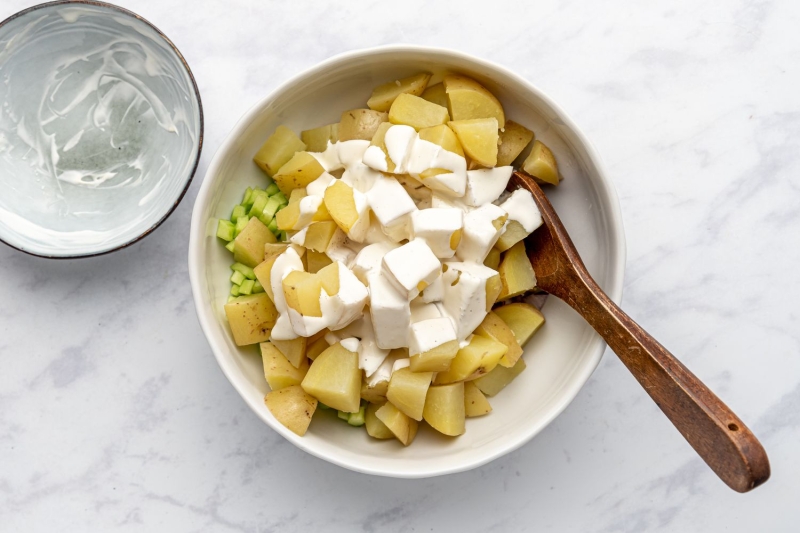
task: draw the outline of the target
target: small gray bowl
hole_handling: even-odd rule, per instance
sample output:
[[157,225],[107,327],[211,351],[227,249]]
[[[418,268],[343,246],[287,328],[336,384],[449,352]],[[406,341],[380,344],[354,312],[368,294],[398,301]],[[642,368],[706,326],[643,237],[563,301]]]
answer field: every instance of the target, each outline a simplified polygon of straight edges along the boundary
[[0,24],[0,241],[24,252],[48,258],[71,258],[98,255],[121,249],[149,234],[173,212],[188,188],[198,164],[203,140],[203,116],[200,96],[189,66],[173,43],[149,22],[124,8],[101,2],[75,0],[44,3],[17,13]]

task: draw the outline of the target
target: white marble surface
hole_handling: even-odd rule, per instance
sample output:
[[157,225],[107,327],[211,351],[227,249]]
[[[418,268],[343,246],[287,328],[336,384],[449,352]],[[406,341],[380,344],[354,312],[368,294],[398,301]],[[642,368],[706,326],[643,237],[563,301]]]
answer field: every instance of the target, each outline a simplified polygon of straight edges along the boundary
[[[800,36],[800,4],[791,1],[663,2],[555,2],[427,3],[345,2],[333,5],[299,2],[119,0],[121,4],[145,16],[172,38],[193,67],[205,105],[206,143],[197,179],[175,214],[149,238],[125,251],[94,259],[54,263],[0,247],[0,531],[456,531],[758,531],[800,531],[800,370],[798,317],[800,246]],[[194,196],[213,153],[239,116],[280,81],[338,52],[395,41],[453,47],[504,64],[532,80],[558,101],[597,145],[618,188],[629,242],[624,307],[725,399],[755,431],[771,456],[773,479],[752,493],[739,496],[723,486],[693,453],[611,353],[563,415],[523,449],[472,472],[422,481],[382,479],[352,473],[308,456],[283,441],[250,412],[218,369],[195,318],[186,265],[189,218]],[[30,5],[26,0],[2,0],[0,19]]]

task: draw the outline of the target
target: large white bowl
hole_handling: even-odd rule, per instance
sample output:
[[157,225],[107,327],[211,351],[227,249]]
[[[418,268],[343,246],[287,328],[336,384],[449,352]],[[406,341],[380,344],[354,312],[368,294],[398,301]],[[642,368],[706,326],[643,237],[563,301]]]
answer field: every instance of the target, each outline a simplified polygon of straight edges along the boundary
[[524,349],[528,369],[492,401],[492,414],[467,421],[467,433],[457,438],[445,438],[423,428],[413,444],[406,449],[395,441],[378,441],[336,419],[332,413],[317,413],[306,436],[300,438],[277,422],[262,401],[269,389],[265,380],[257,347],[242,349],[235,346],[222,309],[228,294],[231,256],[215,237],[216,219],[227,218],[247,186],[266,184],[266,176],[252,163],[252,156],[275,127],[283,123],[296,131],[337,121],[343,110],[363,107],[374,85],[425,70],[440,78],[443,73],[455,71],[474,77],[500,98],[509,117],[534,130],[536,136],[553,149],[565,179],[559,187],[547,190],[592,275],[617,303],[621,296],[625,255],[624,236],[617,196],[593,147],[562,110],[530,82],[493,63],[448,50],[401,45],[350,52],[328,60],[286,82],[251,109],[235,127],[214,157],[197,198],[192,221],[189,255],[191,283],[200,324],[223,371],[253,411],[273,429],[300,448],[316,456],[349,469],[371,474],[407,478],[427,477],[463,471],[485,464],[523,445],[553,420],[572,400],[599,363],[605,346],[595,332],[562,302],[550,297],[543,309],[548,322]]

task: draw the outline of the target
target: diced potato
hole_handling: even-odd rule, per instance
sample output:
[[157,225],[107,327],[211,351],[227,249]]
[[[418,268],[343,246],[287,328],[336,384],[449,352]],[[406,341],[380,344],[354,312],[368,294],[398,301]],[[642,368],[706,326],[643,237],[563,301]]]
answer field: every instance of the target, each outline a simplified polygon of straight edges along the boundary
[[381,123],[388,121],[388,113],[376,111],[369,109],[356,109],[345,111],[341,116],[341,120],[339,126],[339,140],[343,141],[360,139],[361,140],[371,140]]
[[451,128],[444,124],[422,129],[419,132],[419,138],[438,145],[446,150],[457,154],[463,157],[464,152],[457,137]]
[[[278,229],[286,231],[303,229],[301,225],[301,206],[299,200],[289,203],[286,207],[282,209],[276,214],[275,218]],[[324,203],[320,204],[313,216],[311,221],[331,221],[331,217]]]
[[416,435],[418,427],[418,422],[406,415],[389,402],[388,402],[375,411],[375,415],[392,433],[404,446],[408,446],[413,440]]
[[498,269],[501,257],[500,252],[496,247],[490,250],[485,260],[484,261],[484,265],[495,270]]
[[449,122],[448,126],[455,132],[466,155],[476,164],[485,167],[493,167],[497,165],[498,144],[498,124],[496,118],[474,119]]
[[307,358],[313,361],[324,351],[330,346],[324,337],[309,342],[306,354]]
[[449,436],[457,436],[465,433],[465,397],[464,382],[430,387],[424,406],[423,415],[426,422],[439,432]]
[[459,348],[459,344],[457,340],[452,340],[423,353],[411,355],[410,360],[410,370],[413,372],[439,372],[448,370],[451,362],[455,356]]
[[310,224],[307,230],[304,242],[304,247],[308,250],[323,253],[327,248],[338,226],[333,220],[327,221],[314,222]]
[[304,337],[300,337],[290,340],[271,340],[272,345],[280,351],[284,356],[295,368],[299,368],[305,364],[307,366],[306,350],[307,346],[307,339]]
[[419,373],[413,372],[408,368],[403,368],[392,373],[386,396],[389,401],[406,415],[417,421],[422,420],[422,415],[426,394],[431,382],[433,376],[433,372],[423,372]]
[[494,370],[474,381],[475,385],[485,394],[489,396],[493,396],[497,394],[519,375],[526,367],[525,360],[521,357],[512,368],[503,367],[498,365]]
[[302,131],[301,136],[302,141],[307,145],[299,150],[307,150],[311,152],[324,152],[327,148],[328,142],[335,143],[338,141],[338,132],[339,124],[335,123],[308,130]]
[[253,268],[262,262],[264,256],[265,244],[277,242],[274,234],[256,217],[251,217],[247,224],[234,241],[234,260],[242,263]]
[[365,420],[366,431],[371,437],[379,439],[389,439],[394,438],[394,435],[390,429],[381,421],[376,417],[376,411],[384,404],[382,403],[371,403],[366,407]]
[[512,367],[522,355],[522,349],[517,341],[513,331],[498,315],[490,311],[482,322],[476,329],[474,333],[482,335],[493,339],[506,346],[508,350],[500,360],[499,364],[506,367]]
[[333,296],[339,293],[340,284],[339,263],[332,263],[320,270],[316,275],[319,278],[321,286],[329,296]]
[[385,381],[378,382],[374,387],[370,387],[366,381],[363,381],[361,388],[361,398],[367,402],[381,404],[387,400],[386,395],[388,390],[389,382]]
[[296,152],[305,150],[307,145],[288,128],[282,125],[277,127],[273,134],[269,137],[258,151],[254,157],[254,162],[271,177],[277,172],[279,168],[289,161]]
[[502,105],[494,95],[475,80],[463,76],[451,75],[444,78],[443,83],[448,99],[450,115],[454,121],[477,119],[492,118],[496,119],[498,124],[505,124],[505,117]]
[[269,296],[263,293],[239,297],[225,304],[224,308],[236,345],[241,346],[263,342],[269,340],[271,331],[278,317],[278,313]]
[[473,335],[468,345],[460,349],[452,361],[448,371],[438,373],[434,379],[434,384],[438,385],[474,379],[490,372],[494,369],[507,350],[506,346],[492,339],[479,335]]
[[533,132],[513,121],[508,120],[505,124],[504,128],[499,134],[499,141],[497,161],[497,166],[506,166],[511,164],[529,144],[534,136]]
[[359,216],[355,202],[353,189],[341,180],[337,180],[336,182],[325,190],[324,202],[332,218],[341,229],[347,233],[358,222]]
[[448,101],[445,89],[443,83],[440,83],[430,86],[421,94],[421,97],[426,100],[433,103],[446,108],[448,107]]
[[558,185],[560,180],[556,161],[550,149],[540,141],[536,140],[533,145],[531,152],[522,164],[522,169],[533,177],[538,181],[554,185]]
[[306,432],[318,404],[318,400],[307,394],[298,384],[269,392],[265,398],[265,404],[276,419],[283,425],[299,436],[303,436]]
[[[280,242],[282,243],[274,242],[276,243],[269,243],[265,244],[264,249],[264,260],[270,259],[272,257],[281,255],[289,247],[289,243]],[[302,250],[300,247],[296,247],[296,251],[299,248]]]
[[304,188],[310,183],[317,179],[324,171],[320,163],[309,153],[304,152],[298,152],[276,172],[273,178],[276,184],[284,195],[290,195],[292,190],[300,188]]
[[528,259],[523,241],[520,241],[509,249],[505,253],[498,270],[502,284],[502,289],[498,297],[498,301],[503,301],[533,289],[536,285],[536,277],[529,259]]
[[358,367],[358,357],[357,353],[349,351],[338,343],[331,346],[320,354],[311,365],[301,385],[305,391],[330,407],[345,412],[354,413],[359,411],[360,399],[361,371]]
[[289,194],[288,203],[291,204],[299,202],[299,200],[308,196],[307,192],[305,188],[298,188],[292,190]]
[[294,366],[275,345],[270,342],[265,342],[260,344],[264,369],[265,378],[270,387],[273,391],[300,384],[305,376],[309,367],[308,359],[303,357],[298,367]]
[[385,142],[385,135],[388,129],[394,125],[390,122],[384,122],[380,124],[370,142],[371,146],[375,146],[381,149],[385,155],[385,158],[388,172],[394,172],[396,168],[395,164],[388,155],[388,151]]
[[511,329],[514,333],[516,339],[521,346],[524,346],[538,329],[545,323],[545,317],[538,308],[526,303],[520,302],[505,305],[494,310],[494,311]]
[[332,260],[324,253],[314,251],[309,249],[306,254],[307,262],[307,271],[311,273],[316,273],[320,270],[326,266],[331,264]]
[[270,300],[274,303],[274,296],[271,284],[271,269],[279,255],[278,254],[267,257],[267,259],[255,267],[254,271],[256,278],[264,288],[265,292]]
[[367,103],[369,108],[378,111],[388,111],[395,100],[400,94],[409,94],[419,96],[423,93],[431,76],[429,73],[424,72],[404,79],[390,81],[375,88]]
[[282,283],[285,299],[288,306],[304,316],[311,317],[321,317],[322,315],[320,304],[321,281],[317,274],[313,274],[301,271],[291,271],[282,281]]
[[464,382],[464,395],[465,411],[466,417],[476,417],[491,413],[492,408],[488,401],[480,389],[476,386],[474,381]]
[[495,246],[498,251],[505,251],[524,239],[530,234],[517,220],[510,220],[506,226],[505,230],[498,240]]
[[485,290],[486,306],[486,311],[489,312],[497,301],[502,289],[502,282],[499,274],[487,279]]
[[442,124],[446,124],[449,120],[447,108],[429,102],[417,96],[406,94],[400,94],[393,102],[389,111],[389,121],[394,124],[402,124],[411,126],[417,130]]

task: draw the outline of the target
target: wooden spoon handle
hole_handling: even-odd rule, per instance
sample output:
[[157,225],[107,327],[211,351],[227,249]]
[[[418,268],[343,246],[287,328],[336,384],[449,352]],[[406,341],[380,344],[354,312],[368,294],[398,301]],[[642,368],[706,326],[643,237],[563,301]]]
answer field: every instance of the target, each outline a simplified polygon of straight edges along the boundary
[[665,348],[637,324],[612,301],[583,269],[577,269],[567,295],[558,295],[578,312],[605,340],[660,408],[695,450],[721,479],[737,492],[746,492],[765,482],[770,476],[770,467],[766,452],[755,436],[727,406]]

